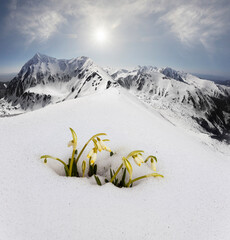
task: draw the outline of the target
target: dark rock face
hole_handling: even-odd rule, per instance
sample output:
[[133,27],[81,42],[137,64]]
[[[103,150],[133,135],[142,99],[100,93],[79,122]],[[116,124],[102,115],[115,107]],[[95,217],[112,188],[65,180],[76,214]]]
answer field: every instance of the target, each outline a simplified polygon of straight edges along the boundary
[[[44,94],[40,95],[42,94],[38,94],[26,92],[22,94],[21,98],[27,103],[26,105],[22,105],[22,109],[26,110],[28,108],[33,108],[34,105],[36,105],[40,104],[42,108],[43,107],[49,104],[50,104],[51,100],[51,96],[49,95]],[[18,101],[14,102],[17,103],[17,102]]]
[[0,98],[3,98],[4,97],[6,92],[7,86],[9,83],[10,82],[0,82]]
[[23,78],[23,81],[20,77],[20,75],[14,78],[9,84],[6,91],[5,95],[5,99],[12,103],[12,106],[16,106],[16,105],[20,104],[22,109],[26,110],[28,108],[33,108],[35,104],[36,105],[39,105],[44,106],[50,103],[51,96],[48,96],[44,94],[38,94],[27,92],[24,91],[29,87],[37,86],[36,85],[37,82],[41,83],[43,76],[43,75],[38,73],[37,78],[31,77],[29,75],[30,71],[27,71],[27,72]]
[[138,89],[139,91],[142,90],[143,87],[145,83],[145,78],[142,78],[137,81],[138,85],[137,91]]
[[130,89],[131,84],[132,86],[133,78],[129,76],[125,78],[120,78],[118,79],[118,83],[123,87],[127,89]]
[[[215,134],[218,135],[225,134],[230,135],[230,117],[225,117],[224,113],[230,114],[230,95],[226,96],[228,97],[222,95],[218,97],[220,98],[214,97],[211,98],[214,104],[214,106],[212,110],[207,114],[207,118],[215,127],[217,133]],[[221,130],[218,129],[220,128]]]
[[167,67],[167,68],[162,69],[160,72],[166,76],[166,77],[171,78],[177,80],[181,82],[185,82],[181,76],[179,72]]
[[200,118],[194,117],[194,120],[196,120],[198,124],[208,132],[212,134],[218,138],[218,136],[230,135],[230,94],[224,95],[221,94],[214,97],[215,96],[207,96],[199,94],[199,101],[195,101],[191,96],[190,99],[195,109],[201,112],[205,112],[205,118]]
[[107,83],[106,89],[108,89],[112,84],[111,80],[110,82],[109,80]]

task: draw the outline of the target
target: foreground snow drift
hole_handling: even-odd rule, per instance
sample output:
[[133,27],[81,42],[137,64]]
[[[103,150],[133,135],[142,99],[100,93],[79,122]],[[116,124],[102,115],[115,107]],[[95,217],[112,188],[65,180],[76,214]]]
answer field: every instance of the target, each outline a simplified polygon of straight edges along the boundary
[[[230,199],[229,189],[230,175],[228,170],[230,166],[229,160],[230,152],[227,147],[211,140],[206,135],[187,132],[176,127],[166,120],[156,112],[150,111],[126,92],[119,92],[113,89],[109,89],[102,94],[97,94],[53,105],[37,111],[10,118],[4,118],[0,119],[1,178],[0,183],[1,202],[0,207],[0,238],[5,240],[76,239],[173,239],[177,240],[192,239],[229,239],[230,209],[229,203]],[[65,146],[71,137],[68,127],[75,129],[78,135],[80,148],[93,134],[100,132],[106,132],[111,141],[110,146],[115,153],[113,157],[109,158],[105,154],[98,160],[99,174],[108,171],[111,162],[113,167],[119,166],[122,156],[128,154],[131,150],[140,149],[145,150],[146,154],[155,154],[159,160],[157,167],[159,172],[165,175],[164,179],[153,178],[142,181],[131,189],[119,189],[110,184],[106,184],[101,187],[96,185],[94,179],[70,178],[59,176],[64,174],[62,166],[52,160],[46,165],[38,158],[44,154],[50,154],[66,160],[72,151]],[[136,176],[141,175],[144,167],[135,168]]]

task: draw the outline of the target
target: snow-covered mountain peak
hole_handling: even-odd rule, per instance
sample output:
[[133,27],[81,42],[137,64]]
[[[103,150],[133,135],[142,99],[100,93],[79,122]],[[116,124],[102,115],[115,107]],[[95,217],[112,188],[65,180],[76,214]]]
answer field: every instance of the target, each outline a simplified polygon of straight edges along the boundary
[[68,74],[73,72],[77,69],[84,67],[88,67],[94,65],[94,63],[90,58],[83,56],[77,58],[73,58],[69,60],[63,59],[59,59],[45,55],[40,53],[37,53],[24,65],[19,73],[20,76],[23,76],[29,70],[34,76],[38,73],[41,73],[46,74],[47,72],[52,75],[59,74],[63,74],[61,75],[68,73]]
[[164,67],[166,68],[161,68],[160,67],[159,72],[170,78],[183,82],[187,75],[187,73],[175,70],[169,67]]
[[158,68],[154,66],[140,66],[139,64],[138,68],[137,68],[140,73],[144,73],[155,72],[159,69]]
[[79,68],[86,68],[94,66],[95,68],[99,67],[93,62],[93,60],[88,57],[84,56],[81,56],[81,57],[70,59],[72,60],[67,60],[69,67],[70,65],[73,69],[76,68],[74,69]]
[[32,108],[37,108],[48,104],[54,102],[62,101],[67,99],[90,94],[96,91],[103,90],[109,87],[113,81],[112,77],[101,68],[94,63],[90,58],[83,56],[68,60],[62,59],[58,59],[44,55],[45,54],[36,53],[22,68],[18,75],[11,81],[7,89],[6,96],[7,101],[11,102],[13,106],[20,105],[23,109]]
[[33,59],[38,59],[42,61],[50,59],[55,59],[55,58],[48,56],[44,54],[42,54],[38,52],[33,56],[32,60]]
[[36,53],[27,63],[23,66],[24,68],[32,65],[39,64],[43,62],[44,63],[53,62],[53,63],[58,59],[51,57],[50,57],[46,55],[40,53]]

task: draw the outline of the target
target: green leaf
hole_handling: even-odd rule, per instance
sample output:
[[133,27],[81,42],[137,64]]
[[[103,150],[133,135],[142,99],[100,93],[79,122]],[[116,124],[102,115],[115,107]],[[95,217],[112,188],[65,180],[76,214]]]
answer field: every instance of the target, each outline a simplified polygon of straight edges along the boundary
[[112,180],[113,174],[111,168],[110,169],[110,176]]
[[74,159],[72,171],[72,176],[78,177],[79,175],[76,162],[75,163],[75,159]]
[[164,178],[164,176],[160,174],[156,173],[152,173],[150,174],[149,174],[136,178],[131,181],[131,183],[135,183],[133,182],[140,180],[144,178],[153,177],[160,177]]
[[88,175],[90,178],[93,174],[93,170],[94,171],[93,169],[93,165],[89,165],[89,171]]
[[120,187],[122,187],[126,186],[125,180],[126,176],[126,167],[123,172],[122,178],[119,184]]
[[100,187],[102,185],[100,180],[95,174],[94,177],[96,181],[96,182]]
[[114,185],[117,186],[118,184],[118,178],[115,178]]
[[64,168],[68,171],[69,170],[67,164],[65,162],[58,158],[53,157],[49,155],[44,155],[39,158],[44,159],[42,158],[47,159],[48,158],[59,161],[60,162],[64,165]]
[[96,175],[97,173],[97,164],[95,164],[94,167],[93,173]]
[[68,172],[66,168],[64,168],[66,176],[68,176]]

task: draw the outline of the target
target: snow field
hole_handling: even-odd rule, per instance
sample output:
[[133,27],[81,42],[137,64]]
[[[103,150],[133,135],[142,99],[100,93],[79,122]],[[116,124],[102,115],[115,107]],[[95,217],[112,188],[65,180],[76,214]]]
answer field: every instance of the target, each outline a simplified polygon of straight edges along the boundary
[[[222,152],[218,151],[218,145],[214,148],[211,141],[207,144],[206,136],[192,134],[176,127],[166,120],[158,113],[147,109],[137,100],[127,92],[114,89],[110,89],[104,92],[72,100],[14,117],[0,119],[1,178],[0,183],[0,239],[8,240],[73,239],[145,239],[174,240],[195,239],[228,240],[230,232],[229,228],[230,220],[229,170],[230,165],[229,160],[230,152],[228,146],[222,146]],[[152,178],[140,181],[131,189],[119,189],[110,184],[106,184],[101,187],[97,186],[94,179],[61,177],[64,173],[62,165],[55,161],[49,160],[46,166],[40,159],[41,155],[47,154],[67,160],[71,153],[71,148],[67,148],[67,143],[72,138],[68,127],[72,127],[76,131],[78,138],[78,150],[93,135],[100,132],[106,132],[111,141],[107,143],[116,154],[111,158],[107,152],[98,156],[99,174],[107,174],[111,163],[112,168],[116,169],[121,163],[121,157],[136,149],[145,150],[145,156],[152,154],[158,157],[157,171],[165,176],[165,178]],[[150,170],[144,166],[138,167],[131,161],[134,168],[134,178]],[[82,159],[86,156],[87,150]]]

